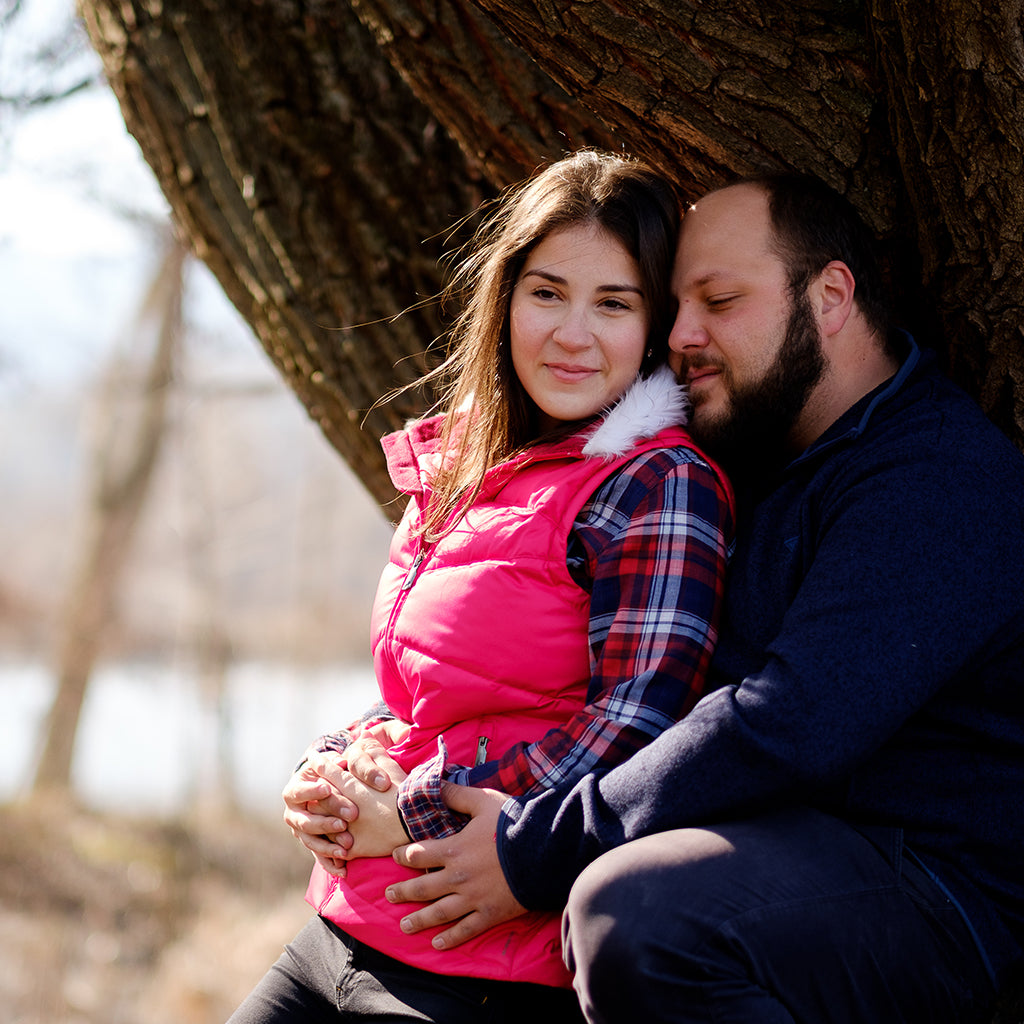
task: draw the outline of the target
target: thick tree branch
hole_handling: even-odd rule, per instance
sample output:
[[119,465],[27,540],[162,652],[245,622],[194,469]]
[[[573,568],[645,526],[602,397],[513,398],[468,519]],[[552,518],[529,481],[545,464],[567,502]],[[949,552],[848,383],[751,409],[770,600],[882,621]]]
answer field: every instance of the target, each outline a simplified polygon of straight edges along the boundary
[[[920,331],[921,309],[930,310],[954,372],[1019,444],[1024,443],[1020,322],[1024,252],[1021,181],[1021,0],[913,2],[812,0],[796,5],[778,0],[636,0],[445,0],[311,0],[168,0],[164,4],[79,0],[124,112],[184,231],[253,327],[278,369],[331,440],[382,503],[391,495],[376,439],[429,401],[424,395],[364,414],[386,390],[415,378],[425,365],[423,351],[444,327],[435,308],[418,308],[392,323],[383,321],[439,291],[443,232],[495,191],[565,150],[587,144],[626,149],[674,176],[689,197],[750,170],[787,166],[815,173],[851,198],[889,248],[908,325]],[[920,296],[922,259],[928,292]]]
[[584,146],[617,147],[616,132],[566,94],[523,49],[504,37],[487,16],[469,2],[436,3],[418,0],[397,4],[375,0],[353,0],[352,7],[372,32],[383,53],[400,72],[421,101],[429,107],[487,179],[501,187],[528,175],[541,161]]

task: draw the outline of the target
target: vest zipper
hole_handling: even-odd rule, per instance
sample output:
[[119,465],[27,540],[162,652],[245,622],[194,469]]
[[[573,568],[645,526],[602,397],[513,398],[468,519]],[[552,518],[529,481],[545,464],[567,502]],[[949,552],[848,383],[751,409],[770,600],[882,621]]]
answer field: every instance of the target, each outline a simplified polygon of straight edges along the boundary
[[419,571],[420,566],[427,556],[427,548],[421,548],[407,573],[400,590],[404,592],[409,590],[414,584]]
[[393,672],[397,672],[397,663],[395,658],[394,641],[396,623],[403,607],[408,594],[415,582],[421,565],[429,555],[434,545],[423,545],[417,553],[399,589],[389,613],[387,625],[383,634],[381,644],[383,651],[382,657],[386,657]]

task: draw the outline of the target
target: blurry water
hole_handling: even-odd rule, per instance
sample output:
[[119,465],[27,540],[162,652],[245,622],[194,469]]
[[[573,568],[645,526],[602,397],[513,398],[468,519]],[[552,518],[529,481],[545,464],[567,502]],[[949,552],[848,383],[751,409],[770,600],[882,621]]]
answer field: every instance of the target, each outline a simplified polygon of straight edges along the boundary
[[[310,739],[353,720],[378,697],[371,669],[365,665],[314,669],[245,663],[229,668],[222,714],[205,699],[195,679],[170,665],[105,665],[91,679],[76,743],[73,772],[76,793],[91,806],[127,813],[170,815],[201,799],[211,805],[225,797],[217,781],[223,754],[239,804],[252,811],[276,816],[281,809],[280,790]],[[0,802],[19,796],[30,785],[55,684],[46,666],[0,664]]]

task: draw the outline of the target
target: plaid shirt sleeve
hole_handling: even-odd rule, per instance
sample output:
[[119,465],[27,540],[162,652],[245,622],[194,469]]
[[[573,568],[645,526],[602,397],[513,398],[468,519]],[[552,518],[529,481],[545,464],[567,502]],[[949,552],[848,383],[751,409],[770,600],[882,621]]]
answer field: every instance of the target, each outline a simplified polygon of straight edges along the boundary
[[564,724],[532,744],[518,744],[496,759],[473,767],[447,765],[443,750],[432,761],[415,769],[399,789],[399,806],[408,832],[414,839],[435,838],[456,832],[465,821],[445,806],[439,793],[443,779],[520,795],[573,784],[588,773],[605,773],[685,715],[699,701],[717,634],[726,564],[732,543],[733,523],[729,500],[717,475],[694,453],[678,447],[639,455],[598,489],[581,511],[569,542],[568,563],[573,576],[591,592],[589,640],[593,670],[585,707]]

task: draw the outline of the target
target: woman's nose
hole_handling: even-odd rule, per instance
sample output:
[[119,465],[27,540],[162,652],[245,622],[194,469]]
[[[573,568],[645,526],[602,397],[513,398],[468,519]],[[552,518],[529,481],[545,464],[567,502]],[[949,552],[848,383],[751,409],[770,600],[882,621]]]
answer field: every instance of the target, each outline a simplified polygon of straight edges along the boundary
[[579,349],[588,347],[592,344],[594,333],[586,310],[567,308],[555,327],[553,331],[553,339],[563,347],[569,349]]

